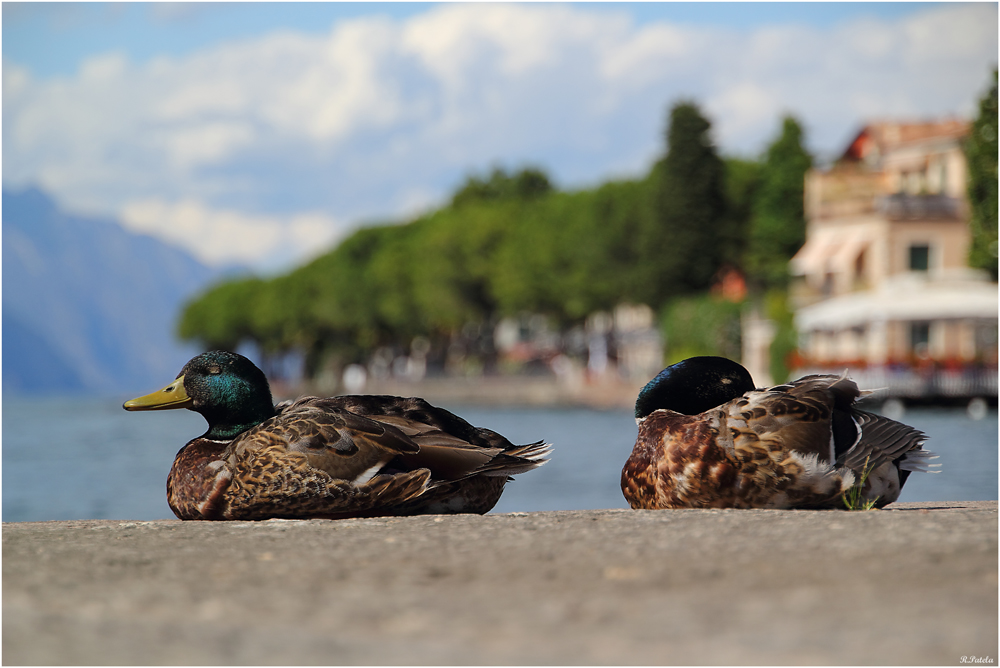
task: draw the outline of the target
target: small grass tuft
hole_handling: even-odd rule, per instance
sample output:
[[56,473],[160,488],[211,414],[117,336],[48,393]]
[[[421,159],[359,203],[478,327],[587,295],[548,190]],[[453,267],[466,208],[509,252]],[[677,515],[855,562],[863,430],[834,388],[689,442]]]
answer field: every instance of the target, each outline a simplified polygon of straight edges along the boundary
[[847,510],[853,511],[857,510],[864,511],[872,510],[875,506],[879,497],[867,500],[862,500],[862,490],[870,474],[874,467],[868,468],[870,456],[866,459],[859,482],[853,486],[843,494],[842,499]]

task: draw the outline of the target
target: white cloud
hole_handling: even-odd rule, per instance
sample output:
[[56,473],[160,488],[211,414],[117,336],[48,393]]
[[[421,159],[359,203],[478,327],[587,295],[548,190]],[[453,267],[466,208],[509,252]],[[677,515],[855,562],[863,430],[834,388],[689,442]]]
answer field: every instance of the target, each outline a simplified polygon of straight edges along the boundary
[[726,124],[724,138],[731,136],[737,137],[755,130],[761,126],[776,125],[776,120],[782,112],[780,95],[759,83],[751,81],[743,81],[725,89],[709,101],[711,113],[717,117],[733,119]]
[[[340,22],[324,36],[285,31],[216,46],[185,57],[133,63],[120,53],[99,54],[82,63],[76,77],[39,80],[17,64],[4,61],[3,162],[5,182],[38,182],[69,206],[125,213],[130,225],[183,244],[215,262],[301,252],[336,223],[400,215],[443,199],[468,171],[532,163],[548,169],[557,183],[570,186],[643,170],[661,150],[667,108],[678,99],[695,99],[711,117],[721,151],[746,155],[760,152],[778,129],[780,114],[793,113],[804,122],[812,148],[830,154],[866,119],[879,116],[918,117],[972,112],[997,57],[996,4],[941,5],[895,21],[861,20],[824,29],[776,26],[746,31],[655,23],[638,27],[614,7],[552,4],[443,4],[402,22],[376,16]],[[322,218],[295,219],[300,211],[323,211]]]
[[237,121],[224,121],[195,123],[189,128],[177,128],[164,145],[164,150],[170,161],[177,169],[185,171],[203,164],[218,163],[234,153],[238,148],[250,145],[254,139],[255,133],[251,124]]
[[79,76],[83,84],[91,86],[105,84],[119,79],[125,74],[128,64],[125,54],[117,52],[113,52],[88,59],[81,64]]
[[26,69],[15,64],[4,61],[2,74],[3,94],[4,98],[15,98],[24,93],[30,82],[30,75]]
[[211,265],[256,263],[259,267],[271,269],[284,266],[292,261],[312,257],[328,250],[342,234],[343,226],[326,214],[315,212],[301,213],[284,217],[274,216],[254,216],[231,210],[212,210],[199,200],[187,199],[172,203],[157,199],[127,202],[121,210],[121,220],[125,227],[134,231],[153,235],[189,248],[198,259]]

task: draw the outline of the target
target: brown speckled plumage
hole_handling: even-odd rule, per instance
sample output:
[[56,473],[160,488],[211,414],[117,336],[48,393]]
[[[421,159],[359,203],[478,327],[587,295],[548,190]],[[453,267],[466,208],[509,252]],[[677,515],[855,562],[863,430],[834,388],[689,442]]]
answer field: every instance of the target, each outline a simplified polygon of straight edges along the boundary
[[637,441],[620,477],[623,494],[633,508],[809,508],[842,507],[841,495],[860,481],[866,463],[870,474],[862,489],[862,498],[876,499],[878,508],[895,500],[910,470],[925,470],[930,453],[922,450],[923,434],[905,425],[854,408],[852,404],[860,394],[856,385],[846,378],[834,376],[811,376],[770,389],[749,391],[717,407],[690,416],[662,408],[639,418]]
[[[421,399],[383,396],[309,397],[271,407],[266,378],[246,359],[231,353],[214,352],[192,359],[175,382],[162,391],[125,403],[130,411],[184,406],[205,414],[211,429],[179,450],[167,480],[168,504],[180,519],[251,520],[274,518],[334,518],[431,513],[486,513],[497,503],[509,478],[544,464],[550,448],[543,441],[517,447],[495,432],[475,427],[460,418]],[[248,410],[239,421],[223,419],[249,399],[235,400],[240,392],[259,398],[256,420]]]
[[[337,518],[362,516],[468,512],[486,513],[498,502],[510,474],[525,472],[543,463],[549,447],[541,442],[517,447],[494,432],[476,429],[453,415],[416,398],[386,397],[306,397],[284,407],[279,414],[224,444],[197,438],[179,452],[168,479],[168,503],[181,519]],[[454,436],[441,428],[441,422],[454,423],[463,434]],[[368,472],[371,480],[358,480]]]

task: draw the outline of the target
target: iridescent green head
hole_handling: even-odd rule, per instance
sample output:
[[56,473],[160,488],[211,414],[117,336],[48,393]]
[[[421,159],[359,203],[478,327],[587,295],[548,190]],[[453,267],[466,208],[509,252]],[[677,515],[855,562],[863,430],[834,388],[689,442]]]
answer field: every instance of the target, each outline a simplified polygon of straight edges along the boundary
[[755,388],[749,372],[739,364],[723,357],[702,356],[690,358],[665,368],[640,391],[635,406],[635,418],[640,419],[659,409],[666,409],[688,415],[696,415],[726,403]]
[[218,440],[229,440],[269,418],[275,414],[268,382],[263,372],[248,359],[238,354],[224,351],[213,351],[201,354],[188,362],[174,381],[158,391],[126,402],[122,407],[131,411],[187,408],[203,415],[209,424],[209,429],[202,437]]

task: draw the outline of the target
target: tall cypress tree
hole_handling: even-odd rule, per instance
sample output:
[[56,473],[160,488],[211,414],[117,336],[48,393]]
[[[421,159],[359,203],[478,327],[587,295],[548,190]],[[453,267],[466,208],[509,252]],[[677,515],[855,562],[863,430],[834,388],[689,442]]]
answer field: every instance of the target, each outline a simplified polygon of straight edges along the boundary
[[731,157],[724,159],[726,174],[725,182],[727,199],[727,218],[726,229],[729,237],[723,260],[728,264],[740,269],[744,269],[745,253],[751,218],[761,178],[762,163],[757,160],[751,160]]
[[799,123],[790,116],[783,119],[781,135],[767,150],[756,195],[750,224],[748,245],[745,264],[752,283],[759,288],[780,287],[787,283],[789,261],[805,242],[804,191],[804,176],[812,164],[812,158],[802,145],[803,132]]
[[652,176],[653,216],[641,249],[645,261],[651,268],[648,277],[649,303],[659,304],[673,296],[700,291],[708,288],[726,253],[730,231],[725,229],[727,222],[724,180],[725,168],[712,143],[710,135],[711,125],[694,103],[684,102],[672,107],[667,134],[668,152],[654,168]]
[[970,224],[972,236],[969,258],[970,266],[989,271],[994,281],[998,278],[998,102],[997,69],[993,69],[993,86],[980,101],[980,113],[973,125],[966,147],[969,170],[968,194],[971,208]]

